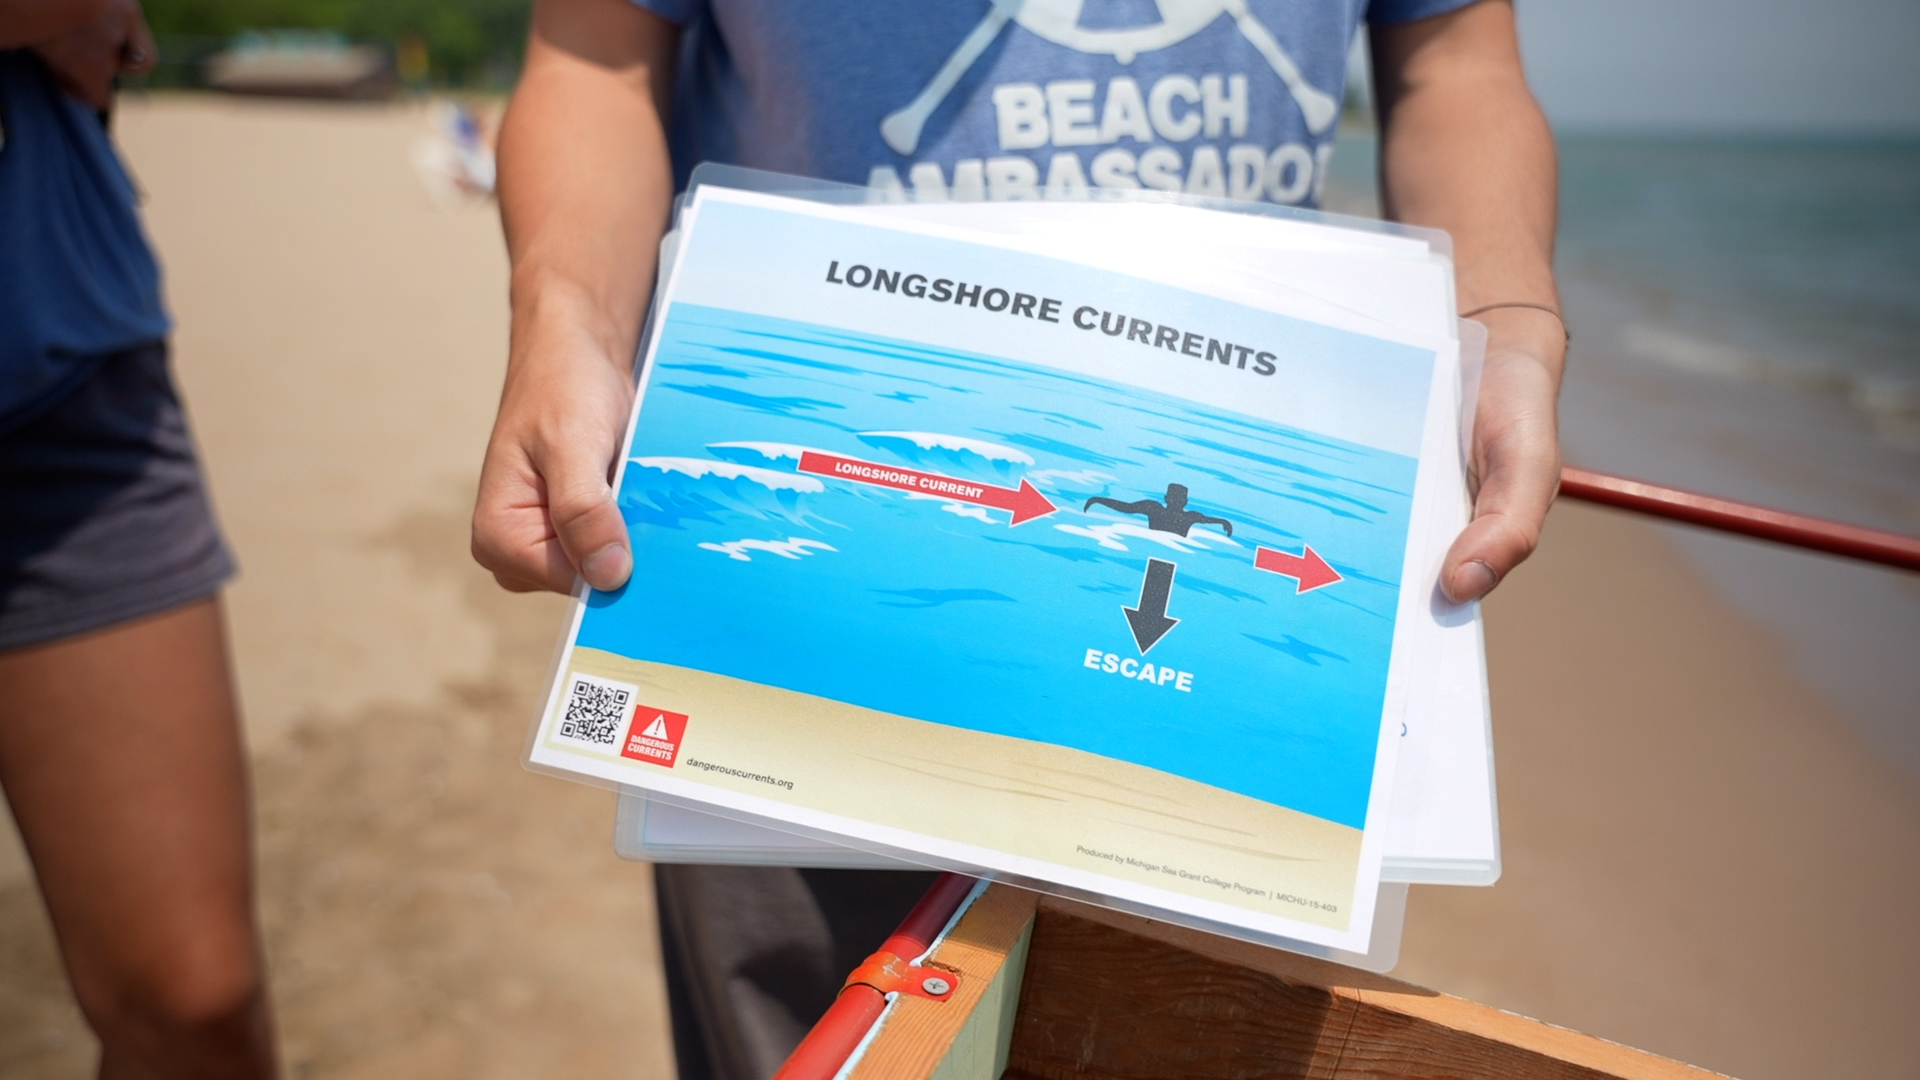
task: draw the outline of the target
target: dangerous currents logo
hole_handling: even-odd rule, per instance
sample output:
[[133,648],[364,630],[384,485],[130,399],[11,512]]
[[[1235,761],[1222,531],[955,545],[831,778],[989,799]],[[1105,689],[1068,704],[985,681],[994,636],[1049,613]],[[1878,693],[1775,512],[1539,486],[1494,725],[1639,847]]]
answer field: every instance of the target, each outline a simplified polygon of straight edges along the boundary
[[623,757],[671,768],[675,764],[688,719],[687,715],[641,706],[637,709],[621,752]]

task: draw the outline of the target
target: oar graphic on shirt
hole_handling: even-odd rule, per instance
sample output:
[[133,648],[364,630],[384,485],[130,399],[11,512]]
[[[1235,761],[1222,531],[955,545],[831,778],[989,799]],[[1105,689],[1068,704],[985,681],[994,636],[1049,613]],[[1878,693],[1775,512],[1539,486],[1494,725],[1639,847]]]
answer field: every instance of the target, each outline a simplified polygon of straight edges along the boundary
[[1127,65],[1140,53],[1161,50],[1186,40],[1224,15],[1232,17],[1243,36],[1261,53],[1294,98],[1311,132],[1318,135],[1332,127],[1339,110],[1337,99],[1308,83],[1298,65],[1248,7],[1246,0],[1157,0],[1160,22],[1125,28],[1087,28],[1079,24],[1086,0],[992,0],[989,12],[950,55],[924,89],[908,105],[885,117],[880,126],[882,137],[897,153],[910,154],[916,149],[927,120],[1010,20],[1047,41],[1084,53],[1112,56]]

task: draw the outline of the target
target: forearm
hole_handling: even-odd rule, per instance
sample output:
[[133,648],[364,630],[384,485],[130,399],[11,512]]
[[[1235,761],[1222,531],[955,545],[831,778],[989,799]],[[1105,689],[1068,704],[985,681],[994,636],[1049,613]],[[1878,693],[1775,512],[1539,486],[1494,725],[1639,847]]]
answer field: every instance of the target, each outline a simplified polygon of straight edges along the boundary
[[107,8],[107,0],[8,0],[0,9],[0,49],[35,45],[97,20]]
[[670,83],[675,30],[622,0],[563,0],[538,6],[524,75],[504,121],[499,148],[499,188],[502,217],[512,266],[511,293],[515,340],[512,361],[516,367],[535,358],[526,334],[563,324],[591,340],[595,350],[623,367],[630,364],[673,192],[662,114]]
[[628,538],[609,483],[631,402],[633,354],[673,193],[663,120],[678,29],[624,0],[539,0],[525,70],[503,126],[499,151],[502,218],[512,264],[512,323],[507,378],[475,501],[474,555],[507,588],[570,591],[577,573],[598,589],[617,588],[632,569]]
[[1373,46],[1381,129],[1381,170],[1384,209],[1397,220],[1444,229],[1452,235],[1459,305],[1488,328],[1489,336],[1471,440],[1471,479],[1476,485],[1472,521],[1454,542],[1441,571],[1442,588],[1457,602],[1481,598],[1534,550],[1558,484],[1557,400],[1568,343],[1552,272],[1557,182],[1552,136],[1525,82],[1509,0],[1482,0],[1446,15],[1375,30]]
[[[1492,304],[1522,302],[1560,309],[1552,269],[1557,187],[1555,151],[1550,130],[1526,84],[1517,49],[1512,7],[1504,0],[1485,0],[1452,14],[1378,32],[1374,38],[1380,112],[1383,210],[1393,219],[1447,230],[1454,240],[1459,309],[1468,313]],[[1497,308],[1481,317],[1495,333],[1495,344],[1521,347],[1547,365],[1556,384],[1564,355],[1565,329],[1552,315],[1526,308]]]

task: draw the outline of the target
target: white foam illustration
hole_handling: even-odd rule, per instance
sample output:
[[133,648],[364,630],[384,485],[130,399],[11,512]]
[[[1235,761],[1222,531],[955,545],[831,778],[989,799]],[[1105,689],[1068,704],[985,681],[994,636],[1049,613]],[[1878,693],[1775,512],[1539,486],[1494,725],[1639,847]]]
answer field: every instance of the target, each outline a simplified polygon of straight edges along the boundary
[[911,500],[927,500],[942,502],[940,509],[946,512],[990,524],[996,523],[984,507],[959,502],[942,498],[941,496],[920,492],[906,492],[906,497]]
[[796,560],[812,554],[814,549],[833,552],[838,550],[823,542],[797,537],[791,537],[784,541],[771,541],[750,538],[721,543],[705,542],[698,544],[699,548],[725,554],[733,560],[747,562],[753,561],[748,551],[759,551],[791,560]]
[[1130,551],[1121,537],[1150,541],[1171,549],[1184,552],[1206,551],[1209,544],[1216,543],[1232,547],[1241,547],[1240,543],[1221,533],[1209,531],[1196,531],[1185,538],[1175,533],[1152,530],[1129,522],[1116,524],[1086,526],[1063,524],[1053,526],[1058,531],[1095,540],[1103,548],[1120,551]]

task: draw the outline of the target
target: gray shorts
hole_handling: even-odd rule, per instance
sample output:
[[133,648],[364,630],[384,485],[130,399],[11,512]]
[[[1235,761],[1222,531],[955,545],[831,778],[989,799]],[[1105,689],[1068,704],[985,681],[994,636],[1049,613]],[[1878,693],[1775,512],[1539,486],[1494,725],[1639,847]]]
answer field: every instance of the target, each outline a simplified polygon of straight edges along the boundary
[[169,376],[167,345],[158,343],[105,356],[92,376],[40,414],[0,434],[0,650],[23,647],[92,631],[160,612],[213,594],[234,574],[234,564],[215,523],[184,415]]

